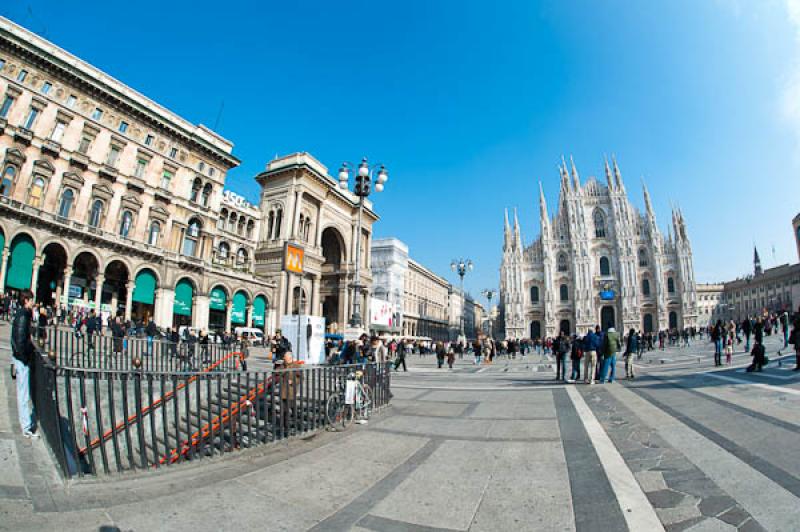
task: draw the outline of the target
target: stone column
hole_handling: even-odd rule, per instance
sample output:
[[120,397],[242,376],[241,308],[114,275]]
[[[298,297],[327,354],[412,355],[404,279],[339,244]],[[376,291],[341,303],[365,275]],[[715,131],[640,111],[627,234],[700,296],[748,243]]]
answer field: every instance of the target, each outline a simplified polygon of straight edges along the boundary
[[251,302],[247,307],[246,326],[248,327],[252,327],[253,319],[254,306]]
[[5,245],[2,251],[2,264],[0,267],[0,293],[5,293],[5,281],[7,273],[8,260],[9,256],[9,246]]
[[102,297],[102,290],[104,282],[104,274],[98,274],[95,278],[96,287],[95,300],[95,309],[99,317],[100,314],[100,308]]
[[[65,295],[67,300],[67,306],[69,301],[69,288],[71,284],[71,278],[73,271],[73,267],[69,265],[64,269],[63,278],[63,282],[62,295]],[[59,305],[61,304],[61,301],[58,301]]]
[[165,327],[171,327],[173,319],[174,291],[166,288],[157,288],[155,292],[154,310],[154,314],[153,318],[158,326]]
[[225,329],[226,331],[231,332],[232,304],[232,299],[229,298],[226,303]]
[[321,279],[321,275],[314,275],[312,279],[311,309],[309,313],[312,315],[318,316],[322,314],[321,310],[320,293]]
[[132,301],[133,293],[135,286],[135,281],[129,280],[126,284],[126,294],[125,317],[126,321],[130,320],[132,315]]
[[198,295],[200,294],[194,296],[193,301],[192,318],[193,326],[199,329],[207,329],[209,321],[210,299],[209,295]]
[[36,296],[38,282],[39,270],[44,261],[44,256],[42,255],[34,258],[33,265],[31,284],[31,290]]

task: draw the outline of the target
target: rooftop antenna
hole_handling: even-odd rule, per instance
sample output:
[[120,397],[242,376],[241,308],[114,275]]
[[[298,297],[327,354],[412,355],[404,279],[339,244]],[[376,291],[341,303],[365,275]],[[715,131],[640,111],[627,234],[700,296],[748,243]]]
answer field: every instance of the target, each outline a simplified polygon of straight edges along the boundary
[[224,100],[222,100],[219,111],[216,118],[213,129],[217,130],[224,108]]

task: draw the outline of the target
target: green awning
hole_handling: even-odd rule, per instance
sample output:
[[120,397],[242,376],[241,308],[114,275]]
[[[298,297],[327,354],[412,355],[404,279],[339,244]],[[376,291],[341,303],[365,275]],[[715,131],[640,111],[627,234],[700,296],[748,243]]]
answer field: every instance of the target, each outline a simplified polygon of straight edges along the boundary
[[247,296],[242,292],[238,292],[234,295],[231,316],[231,323],[233,324],[242,325],[246,323],[246,316]]
[[177,315],[188,316],[192,316],[193,288],[191,282],[185,279],[183,279],[177,283],[175,290],[175,296],[173,308],[173,313]]
[[210,297],[210,310],[226,311],[226,293],[221,287],[217,287],[211,290]]
[[33,265],[35,254],[35,246],[31,238],[26,235],[21,235],[14,240],[11,246],[8,262],[6,281],[5,285],[9,288],[13,288],[21,290],[30,289],[33,270]]
[[4,249],[5,243],[5,235],[0,230],[0,250]]
[[156,278],[153,272],[149,270],[143,270],[136,275],[135,285],[132,297],[132,301],[150,305],[154,304],[155,295],[154,294],[157,283]]
[[266,309],[266,299],[262,296],[258,296],[254,299],[253,308],[253,325],[257,327],[262,327],[265,325]]

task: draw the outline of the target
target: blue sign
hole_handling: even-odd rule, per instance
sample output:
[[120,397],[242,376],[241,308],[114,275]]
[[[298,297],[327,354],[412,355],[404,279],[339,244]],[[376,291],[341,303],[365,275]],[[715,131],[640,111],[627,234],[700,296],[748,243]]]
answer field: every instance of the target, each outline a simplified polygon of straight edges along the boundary
[[615,292],[612,290],[604,290],[599,293],[601,301],[602,300],[613,300],[615,297]]
[[68,293],[69,298],[81,298],[83,293],[82,288],[81,286],[71,285],[70,285]]

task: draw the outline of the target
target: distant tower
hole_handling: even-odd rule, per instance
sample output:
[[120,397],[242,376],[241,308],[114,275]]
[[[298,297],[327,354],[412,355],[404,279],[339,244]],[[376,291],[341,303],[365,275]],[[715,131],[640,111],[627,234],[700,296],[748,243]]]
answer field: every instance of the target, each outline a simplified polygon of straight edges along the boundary
[[798,261],[800,261],[800,212],[793,218],[793,230],[796,241],[798,256]]
[[763,272],[759,255],[756,247],[754,245],[754,274],[757,275],[761,275]]

